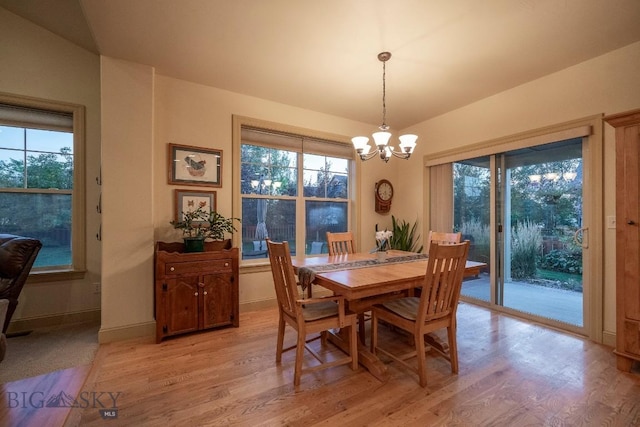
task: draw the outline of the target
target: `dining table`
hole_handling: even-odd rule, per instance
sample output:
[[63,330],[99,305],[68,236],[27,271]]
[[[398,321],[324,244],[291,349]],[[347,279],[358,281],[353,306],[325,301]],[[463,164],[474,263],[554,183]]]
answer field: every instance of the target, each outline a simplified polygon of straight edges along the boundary
[[[404,296],[413,294],[414,289],[420,287],[424,282],[428,261],[428,255],[396,250],[389,250],[383,259],[376,253],[363,252],[330,256],[326,255],[307,257],[301,255],[292,257],[292,263],[303,291],[308,286],[317,285],[344,297],[349,310],[356,313],[363,313],[370,310],[373,305]],[[358,346],[359,362],[377,378],[384,381],[388,378],[386,366],[359,339]],[[467,260],[465,268],[465,277],[476,277],[487,264]],[[348,351],[348,344],[339,331],[330,335],[331,341],[344,351]],[[428,344],[443,352],[448,352],[447,343],[432,336],[426,338]]]

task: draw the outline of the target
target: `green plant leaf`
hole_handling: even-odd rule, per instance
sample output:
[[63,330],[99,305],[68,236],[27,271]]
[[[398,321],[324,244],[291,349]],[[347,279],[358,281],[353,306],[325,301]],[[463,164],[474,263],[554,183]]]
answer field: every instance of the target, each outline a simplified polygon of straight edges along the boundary
[[417,221],[412,225],[402,219],[402,221],[396,220],[395,216],[392,215],[392,229],[393,235],[391,238],[391,247],[394,249],[412,252],[421,253],[423,249],[422,245],[418,247],[418,240],[421,236],[417,235]]

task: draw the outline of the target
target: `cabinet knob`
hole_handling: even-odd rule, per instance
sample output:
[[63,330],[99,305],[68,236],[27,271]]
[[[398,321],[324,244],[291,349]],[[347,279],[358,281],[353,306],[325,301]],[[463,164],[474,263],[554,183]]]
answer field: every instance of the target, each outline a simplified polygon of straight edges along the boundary
[[203,293],[205,296],[209,294],[207,293],[209,292],[205,291]]
[[194,296],[198,296],[199,294],[200,293],[196,292],[195,291]]
[[170,267],[170,271],[173,271],[171,272],[175,271],[175,268],[174,267]]
[[225,267],[228,267],[229,265],[229,263],[227,262],[225,262]]

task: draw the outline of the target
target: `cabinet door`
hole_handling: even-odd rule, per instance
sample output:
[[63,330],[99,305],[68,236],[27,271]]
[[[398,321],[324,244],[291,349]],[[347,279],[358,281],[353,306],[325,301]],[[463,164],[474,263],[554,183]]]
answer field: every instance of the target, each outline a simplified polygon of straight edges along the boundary
[[617,237],[618,241],[617,255],[623,264],[618,274],[620,279],[617,285],[618,299],[618,310],[623,310],[619,334],[624,334],[622,351],[635,356],[640,356],[640,214],[640,126],[629,126],[616,130],[623,139],[617,143],[620,150],[615,154],[622,155],[619,161],[622,169],[617,172],[623,176],[622,182],[617,184],[622,186],[624,192],[618,195],[618,207],[621,211],[621,224],[619,224]]
[[163,330],[165,335],[171,335],[189,332],[198,330],[198,299],[200,290],[198,286],[198,276],[184,276],[178,278],[166,280],[166,291],[163,291],[165,314],[165,325],[163,325]]
[[[638,324],[640,324],[640,185],[640,126],[630,126],[617,130],[623,135],[622,148],[624,154],[621,160],[622,166],[623,179],[624,193],[620,198],[619,205],[622,211],[622,218],[621,231],[617,236],[622,242],[623,250],[616,255],[624,258],[623,275],[623,283],[617,285],[623,287],[624,291],[621,302],[624,306],[625,318],[633,320],[635,324],[635,334],[634,341],[638,342]],[[638,353],[637,344],[634,352]]]
[[233,294],[232,296],[233,275],[228,273],[218,273],[216,274],[208,274],[203,276],[202,302],[201,308],[202,322],[202,329],[218,326],[233,324]]

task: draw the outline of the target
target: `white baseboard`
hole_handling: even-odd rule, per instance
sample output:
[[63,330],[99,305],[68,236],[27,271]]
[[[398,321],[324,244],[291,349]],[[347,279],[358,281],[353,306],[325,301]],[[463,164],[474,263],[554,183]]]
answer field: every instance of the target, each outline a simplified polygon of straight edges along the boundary
[[603,331],[603,344],[615,348],[616,344],[616,336],[615,332],[605,331]]
[[79,312],[45,316],[12,320],[7,331],[9,333],[17,333],[42,328],[67,324],[86,322],[101,322],[101,313],[99,309],[97,310],[92,310]]
[[135,338],[146,337],[155,338],[156,326],[155,320],[150,322],[147,322],[138,324],[106,329],[107,328],[101,328],[98,333],[98,342],[101,344]]
[[263,309],[277,307],[277,299],[268,299],[266,300],[262,300],[240,303],[239,308],[240,312],[246,312]]

